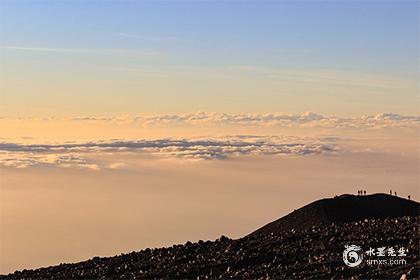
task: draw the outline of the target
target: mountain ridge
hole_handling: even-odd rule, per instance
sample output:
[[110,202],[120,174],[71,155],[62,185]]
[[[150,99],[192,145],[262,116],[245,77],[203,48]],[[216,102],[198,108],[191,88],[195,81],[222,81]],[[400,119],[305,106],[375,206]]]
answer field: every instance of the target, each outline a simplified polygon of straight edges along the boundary
[[[333,198],[317,200],[263,227],[244,237],[234,240],[223,236],[215,241],[188,242],[184,244],[164,248],[148,249],[110,257],[95,257],[89,260],[71,264],[62,264],[38,269],[17,271],[7,275],[0,275],[0,280],[19,279],[223,279],[229,278],[242,279],[332,279],[356,277],[354,279],[399,279],[404,273],[408,279],[418,279],[420,263],[417,253],[420,249],[419,230],[420,219],[418,202],[383,194],[375,194],[367,196],[344,195]],[[393,266],[369,266],[366,262],[356,267],[349,267],[343,264],[343,251],[349,244],[355,244],[366,249],[372,246],[405,247],[409,253],[405,259],[405,263]],[[363,218],[357,221],[345,222],[348,218],[357,219],[364,208],[353,211],[356,206],[370,207],[369,213],[372,218]],[[309,221],[310,217],[315,218],[312,223],[300,228],[291,226],[300,219],[308,219],[303,221]],[[348,206],[348,202],[351,206],[342,211],[334,212],[337,208]],[[389,214],[405,216],[393,217],[384,217]],[[278,229],[279,224],[284,225],[278,230],[271,229]]]
[[374,219],[393,218],[405,216],[418,216],[420,212],[420,205],[418,202],[387,194],[381,193],[366,195],[357,195],[345,194],[331,198],[326,198],[314,201],[274,221],[267,224],[253,232],[250,235],[263,232],[268,233],[277,233],[290,230],[301,230],[315,226],[324,226],[333,223],[342,224],[340,223],[352,222],[365,219]]

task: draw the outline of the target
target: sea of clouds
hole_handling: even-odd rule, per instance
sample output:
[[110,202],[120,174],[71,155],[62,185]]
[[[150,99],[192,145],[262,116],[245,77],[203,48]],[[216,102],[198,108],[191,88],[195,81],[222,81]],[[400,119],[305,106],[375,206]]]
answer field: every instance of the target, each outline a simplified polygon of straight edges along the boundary
[[[132,139],[128,137],[110,140],[98,140],[86,142],[36,142],[29,144],[16,141],[10,138],[0,142],[0,167],[23,168],[38,166],[71,167],[86,168],[98,170],[104,167],[94,158],[102,153],[132,153],[139,156],[144,155],[157,158],[187,160],[222,160],[244,156],[303,156],[323,154],[336,154],[343,150],[339,145],[341,139],[338,135],[329,137],[317,137],[238,135],[218,137],[209,137],[141,139]],[[309,128],[331,128],[335,131],[341,129],[358,129],[362,131],[370,131],[378,129],[408,129],[415,132],[420,128],[420,116],[411,116],[388,113],[358,117],[343,117],[325,116],[314,113],[308,113],[293,115],[281,113],[261,113],[237,114],[196,112],[198,113],[149,115],[141,116],[111,117],[79,117],[64,120],[74,122],[86,122],[90,123],[101,122],[110,123],[112,128],[119,123],[133,123],[135,127],[174,127],[178,125],[201,128],[206,126],[219,127],[226,125],[250,128],[246,131],[253,131],[253,127],[265,127],[271,132],[273,127],[301,128],[305,131]],[[40,121],[52,121],[58,119],[50,118]]]
[[294,127],[314,127],[337,128],[369,128],[373,129],[398,127],[396,128],[411,127],[420,127],[420,116],[413,116],[390,113],[383,113],[350,118],[331,116],[326,116],[310,112],[295,115],[280,113],[259,113],[237,114],[219,113],[197,112],[198,113],[174,114],[165,114],[142,116],[110,117],[80,117],[74,118],[71,120],[84,121],[103,121],[126,122],[134,122],[148,126],[172,125],[176,124],[195,125],[235,125],[250,126],[254,125],[263,126]]
[[260,156],[275,155],[298,156],[331,153],[337,153],[339,149],[332,139],[295,137],[237,135],[208,139],[180,139],[128,140],[117,140],[71,143],[28,144],[10,143],[4,142],[0,144],[0,165],[6,167],[24,168],[32,166],[42,165],[64,167],[81,167],[93,169],[101,169],[92,158],[93,154],[125,152],[144,154],[159,158],[172,158],[186,160],[220,160],[247,155]]

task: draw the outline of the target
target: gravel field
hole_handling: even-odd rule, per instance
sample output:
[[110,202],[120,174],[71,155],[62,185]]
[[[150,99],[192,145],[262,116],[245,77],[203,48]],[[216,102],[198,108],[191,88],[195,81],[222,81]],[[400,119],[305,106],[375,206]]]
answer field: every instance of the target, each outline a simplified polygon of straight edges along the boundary
[[[0,277],[0,279],[163,279],[225,279],[229,278],[244,279],[337,279],[354,277],[354,279],[398,279],[405,274],[406,279],[417,279],[419,274],[419,217],[401,217],[389,219],[370,219],[338,225],[332,225],[270,234],[257,233],[237,240],[233,240],[223,236],[214,241],[202,241],[164,248],[150,249],[104,258],[96,257],[87,261],[71,264],[66,264],[33,270],[24,270]],[[370,265],[365,262],[354,268],[344,265],[342,255],[346,245],[360,245],[364,251],[372,247],[403,247],[407,250],[406,263],[398,265]]]

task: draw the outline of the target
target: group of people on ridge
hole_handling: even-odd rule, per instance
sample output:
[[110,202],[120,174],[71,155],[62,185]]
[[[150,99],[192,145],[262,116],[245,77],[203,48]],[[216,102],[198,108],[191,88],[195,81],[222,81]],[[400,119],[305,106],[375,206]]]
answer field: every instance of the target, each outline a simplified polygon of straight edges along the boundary
[[[359,196],[364,195],[366,195],[366,190],[358,190],[358,194]],[[393,195],[393,193],[392,189],[391,189],[389,194],[392,195]],[[409,194],[408,196],[408,200],[411,200],[411,196]],[[397,192],[395,190],[394,195],[397,196]]]

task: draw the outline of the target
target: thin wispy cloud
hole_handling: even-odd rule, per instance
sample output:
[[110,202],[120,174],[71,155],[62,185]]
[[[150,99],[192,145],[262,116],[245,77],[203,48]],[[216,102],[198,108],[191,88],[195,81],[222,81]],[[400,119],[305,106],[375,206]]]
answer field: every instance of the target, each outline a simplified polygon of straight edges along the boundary
[[[210,67],[190,66],[185,66],[165,67],[159,69],[160,75],[169,77],[178,76],[182,78],[194,78],[192,77],[219,79],[226,81],[238,82],[238,79],[252,80],[253,79],[260,79],[272,83],[281,84],[287,86],[288,84],[297,85],[307,84],[317,86],[331,86],[346,89],[351,89],[357,92],[362,89],[379,94],[383,92],[391,92],[397,90],[405,90],[410,89],[414,86],[413,81],[402,77],[391,76],[365,72],[343,71],[334,69],[302,70],[293,70],[278,68],[268,68],[257,66],[243,64],[245,65],[234,65]],[[126,68],[126,72],[133,74],[145,72],[146,69],[134,67]]]
[[171,42],[177,40],[178,40],[178,38],[173,36],[142,36],[134,34],[124,33],[125,32],[121,32],[117,34],[118,36],[128,38],[146,41],[165,42]]
[[300,70],[302,71],[297,70],[293,71],[281,69],[269,68],[251,65],[230,65],[225,68],[232,73],[245,74],[252,74],[274,79],[287,81],[307,83],[311,83],[335,85],[356,87],[389,88],[399,88],[405,86],[405,81],[392,77],[368,73],[342,71],[330,69],[331,70]]
[[39,47],[31,47],[13,46],[1,46],[0,48],[8,50],[24,51],[35,52],[49,52],[68,53],[85,53],[90,52],[90,50],[84,49],[77,49],[63,48],[59,48]]
[[110,69],[121,72],[125,72],[136,75],[140,76],[159,77],[168,77],[170,74],[167,72],[159,70],[153,69],[131,68],[133,67],[111,67]]
[[63,48],[39,47],[10,46],[0,46],[1,49],[8,50],[16,51],[33,52],[58,53],[88,54],[109,55],[116,56],[133,57],[159,57],[167,55],[166,53],[154,50],[149,50],[127,49],[120,49],[116,48],[112,49],[85,49]]

